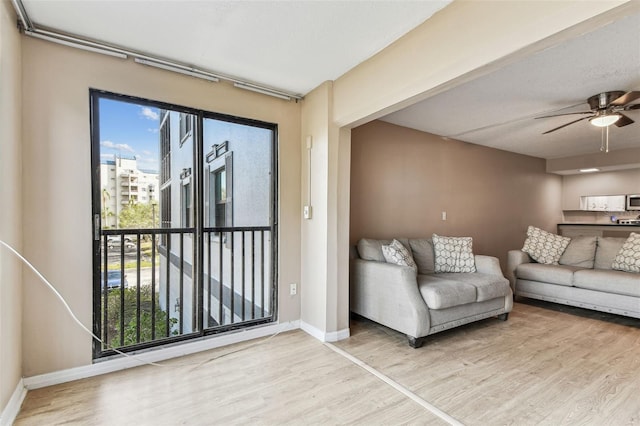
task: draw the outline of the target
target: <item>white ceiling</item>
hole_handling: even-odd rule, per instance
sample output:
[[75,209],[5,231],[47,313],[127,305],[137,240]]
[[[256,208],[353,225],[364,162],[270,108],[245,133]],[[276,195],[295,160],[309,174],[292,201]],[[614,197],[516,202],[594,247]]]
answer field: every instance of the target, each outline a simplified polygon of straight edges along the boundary
[[[38,25],[120,46],[290,92],[304,95],[326,80],[334,80],[385,47],[447,5],[451,0],[272,1],[204,0],[23,0],[28,16]],[[574,116],[534,120],[534,117],[556,112],[587,111],[586,98],[601,92],[616,90],[640,90],[640,18],[637,14],[536,53],[383,118],[389,122],[464,141],[548,159],[599,152],[601,132],[585,120],[547,135],[541,133],[580,117]],[[620,128],[610,126],[610,146],[612,150],[640,147],[640,109],[627,113],[636,123]]]
[[407,0],[312,1],[164,0],[22,0],[29,18],[39,27],[43,26],[173,60],[206,70],[239,78],[293,93],[304,95],[325,81],[336,79],[353,67],[372,56],[449,4],[452,0],[411,1]]
[[[473,143],[547,159],[587,154],[600,152],[602,131],[585,120],[546,135],[541,133],[582,117],[577,115],[544,119],[533,119],[542,115],[590,110],[586,101],[590,96],[607,91],[620,90],[625,91],[640,90],[640,13],[542,51],[395,113],[381,119],[385,121],[435,134]],[[610,126],[610,149],[640,148],[640,109],[624,113],[637,123],[622,127]]]

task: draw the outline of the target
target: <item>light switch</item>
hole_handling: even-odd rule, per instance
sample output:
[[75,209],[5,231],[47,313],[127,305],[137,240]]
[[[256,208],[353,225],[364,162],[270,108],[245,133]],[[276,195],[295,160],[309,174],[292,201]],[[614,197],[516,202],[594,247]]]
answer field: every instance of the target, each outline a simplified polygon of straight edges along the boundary
[[447,219],[447,213],[448,212],[444,211],[442,213],[442,221],[446,221]]

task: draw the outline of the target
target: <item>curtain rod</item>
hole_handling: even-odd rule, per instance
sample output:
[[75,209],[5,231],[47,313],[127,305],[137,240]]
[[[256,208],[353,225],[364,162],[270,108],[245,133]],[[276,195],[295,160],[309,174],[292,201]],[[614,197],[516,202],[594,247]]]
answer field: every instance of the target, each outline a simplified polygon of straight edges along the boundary
[[133,57],[136,62],[145,65],[155,65],[148,62],[165,65],[165,67],[156,66],[163,69],[213,81],[222,80],[232,82],[237,87],[244,89],[250,87],[256,92],[286,100],[301,100],[304,96],[265,86],[230,76],[196,68],[183,63],[177,62],[112,45],[57,31],[53,29],[40,29],[31,21],[21,0],[11,0],[25,35],[72,47],[125,59],[129,56]]

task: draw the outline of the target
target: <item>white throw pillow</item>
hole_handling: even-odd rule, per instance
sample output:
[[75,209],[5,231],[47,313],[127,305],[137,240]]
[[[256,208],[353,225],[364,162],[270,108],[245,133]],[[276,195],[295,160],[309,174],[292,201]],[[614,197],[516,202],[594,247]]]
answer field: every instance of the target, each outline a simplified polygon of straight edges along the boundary
[[412,268],[417,271],[417,266],[411,254],[407,248],[398,241],[395,238],[390,245],[382,245],[382,252],[385,259],[387,263],[391,263],[403,266],[408,266]]
[[472,237],[450,237],[440,236],[433,234],[432,239],[434,248],[435,260],[435,272],[450,272],[461,273],[476,272],[475,260],[472,248]]
[[612,265],[612,269],[628,272],[640,273],[640,234],[632,232],[618,253]]
[[559,265],[559,260],[572,238],[570,238],[550,233],[535,227],[529,225],[527,232],[527,236],[522,251],[528,253],[532,259],[539,263]]

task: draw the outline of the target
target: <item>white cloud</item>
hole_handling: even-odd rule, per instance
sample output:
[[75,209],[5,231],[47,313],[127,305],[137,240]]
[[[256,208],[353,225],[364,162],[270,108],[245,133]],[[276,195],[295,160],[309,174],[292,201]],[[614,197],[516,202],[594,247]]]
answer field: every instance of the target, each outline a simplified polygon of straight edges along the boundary
[[152,154],[154,153],[148,150],[144,150],[142,151],[144,155],[150,156],[154,155]]
[[150,120],[157,121],[159,118],[159,113],[152,110],[151,108],[147,107],[141,107],[141,115]]
[[133,153],[135,153],[135,151],[132,147],[127,144],[117,144],[116,147],[117,149],[130,152]]
[[158,133],[159,130],[156,128],[148,128],[147,130],[152,133]]
[[116,144],[111,141],[106,140],[101,142],[100,145],[106,148],[113,149],[121,151],[125,151],[133,153],[135,153],[135,151],[132,147],[127,144]]

